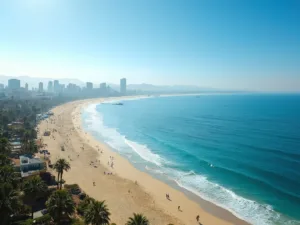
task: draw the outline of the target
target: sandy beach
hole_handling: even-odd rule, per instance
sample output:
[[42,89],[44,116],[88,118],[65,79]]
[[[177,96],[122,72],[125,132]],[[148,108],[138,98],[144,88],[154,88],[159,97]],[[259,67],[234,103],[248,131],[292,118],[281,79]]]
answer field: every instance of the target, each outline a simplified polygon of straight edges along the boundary
[[[140,171],[133,167],[128,160],[122,157],[111,149],[105,144],[100,142],[84,131],[81,126],[81,109],[89,104],[102,102],[105,99],[94,99],[71,102],[57,107],[52,110],[54,115],[46,120],[40,122],[39,127],[39,136],[47,146],[46,148],[51,154],[50,160],[54,162],[59,158],[65,158],[70,162],[71,170],[63,174],[63,179],[69,184],[76,183],[90,196],[98,200],[105,200],[111,213],[111,222],[118,224],[125,224],[128,218],[134,213],[143,213],[149,220],[151,225],[174,224],[186,224],[197,225],[196,216],[199,215],[201,224],[206,225],[223,225],[236,224],[240,225],[249,224],[234,216],[233,214],[215,205],[190,194],[186,195],[181,191],[170,186],[154,178],[150,175]],[[46,130],[52,131],[50,136],[42,136]],[[167,200],[166,193],[170,195],[170,200]],[[61,146],[64,146],[64,151],[61,150]]]

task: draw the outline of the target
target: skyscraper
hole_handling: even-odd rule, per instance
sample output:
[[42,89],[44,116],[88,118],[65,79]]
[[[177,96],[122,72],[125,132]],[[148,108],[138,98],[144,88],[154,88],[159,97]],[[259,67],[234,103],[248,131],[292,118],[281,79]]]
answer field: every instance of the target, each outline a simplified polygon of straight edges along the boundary
[[58,93],[60,89],[59,81],[58,80],[54,80],[54,88],[53,86],[54,92]]
[[100,85],[100,89],[103,91],[107,90],[106,89],[106,83],[101,83]]
[[39,92],[43,92],[43,82],[39,82]]
[[11,89],[15,89],[13,90],[17,89],[20,89],[20,80],[16,79],[9,79],[8,82],[8,88]]
[[53,92],[53,82],[51,81],[48,82],[48,88],[47,86],[48,92]]
[[28,83],[26,83],[25,86],[25,90],[28,91]]
[[59,92],[64,92],[65,90],[65,84],[60,84],[59,87]]
[[86,83],[86,88],[89,89],[93,89],[93,83],[89,82]]
[[126,94],[126,78],[122,78],[120,81],[120,93],[122,94]]

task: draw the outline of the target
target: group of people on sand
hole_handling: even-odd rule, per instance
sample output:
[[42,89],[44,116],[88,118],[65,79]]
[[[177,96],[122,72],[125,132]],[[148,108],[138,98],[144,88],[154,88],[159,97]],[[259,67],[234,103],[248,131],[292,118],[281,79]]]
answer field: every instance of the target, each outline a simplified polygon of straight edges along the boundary
[[96,162],[97,164],[97,161],[100,165],[100,160],[94,160],[96,161],[91,161],[89,165],[94,167],[97,168]]
[[113,173],[111,172],[105,172],[104,170],[104,175],[113,175]]
[[[166,194],[166,198],[170,201],[171,201],[170,196],[167,192]],[[200,220],[200,216],[198,214],[196,217],[197,222],[201,221]],[[182,212],[181,208],[182,207],[178,206],[178,211]]]
[[114,157],[110,156],[109,155],[109,159],[107,163],[109,167],[110,166],[113,170],[114,166]]

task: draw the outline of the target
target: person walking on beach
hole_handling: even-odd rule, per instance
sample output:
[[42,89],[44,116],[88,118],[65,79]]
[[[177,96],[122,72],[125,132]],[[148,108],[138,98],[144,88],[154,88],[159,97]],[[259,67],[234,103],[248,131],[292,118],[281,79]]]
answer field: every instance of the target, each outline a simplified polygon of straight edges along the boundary
[[178,206],[178,211],[181,211],[180,206]]
[[198,214],[196,217],[197,222],[199,222],[200,216]]
[[168,193],[167,192],[166,197],[169,201],[170,199],[170,197]]

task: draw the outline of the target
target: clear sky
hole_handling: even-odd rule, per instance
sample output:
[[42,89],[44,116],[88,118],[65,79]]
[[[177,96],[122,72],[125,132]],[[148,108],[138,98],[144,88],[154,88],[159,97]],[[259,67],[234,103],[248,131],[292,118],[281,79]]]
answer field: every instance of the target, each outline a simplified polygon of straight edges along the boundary
[[127,77],[129,83],[176,84],[189,84],[217,88],[274,91],[300,91],[300,1],[278,0],[151,0],[0,0],[0,74],[5,75],[29,76],[61,78],[77,78],[83,81],[91,81],[99,83],[103,81],[117,83],[121,77]]

